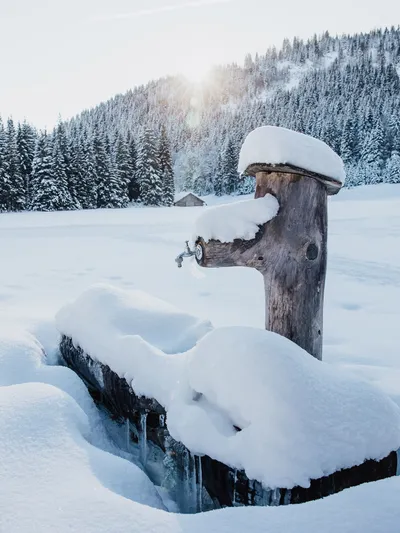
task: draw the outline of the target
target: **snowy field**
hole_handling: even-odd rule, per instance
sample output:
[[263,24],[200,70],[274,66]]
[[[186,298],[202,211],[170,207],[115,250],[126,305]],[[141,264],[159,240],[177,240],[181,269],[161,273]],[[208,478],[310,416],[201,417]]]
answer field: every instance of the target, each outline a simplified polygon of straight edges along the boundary
[[[145,208],[61,213],[0,214],[1,263],[0,312],[0,533],[54,532],[117,533],[123,531],[157,533],[199,533],[290,532],[394,533],[400,530],[400,477],[351,489],[317,502],[282,508],[232,509],[191,516],[167,513],[162,498],[140,469],[123,458],[108,440],[98,413],[80,380],[69,369],[45,364],[41,349],[43,345],[50,362],[56,361],[57,335],[53,317],[61,307],[94,283],[103,282],[125,289],[140,289],[170,302],[185,311],[211,321],[214,326],[253,326],[262,328],[264,319],[264,294],[262,277],[255,271],[242,269],[201,270],[187,259],[179,270],[174,260],[192,234],[193,222],[204,208]],[[329,202],[328,269],[325,304],[324,361],[347,369],[375,384],[400,404],[400,185],[385,185],[343,191]],[[216,200],[207,198],[209,205]],[[234,201],[226,198],[217,202]]]

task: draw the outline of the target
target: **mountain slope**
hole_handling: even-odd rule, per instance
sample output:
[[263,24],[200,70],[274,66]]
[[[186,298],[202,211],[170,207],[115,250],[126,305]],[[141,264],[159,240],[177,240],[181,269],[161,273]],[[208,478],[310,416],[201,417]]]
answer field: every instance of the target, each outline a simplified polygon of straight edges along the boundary
[[163,78],[119,95],[89,111],[85,111],[67,124],[71,135],[83,129],[90,132],[96,126],[112,138],[118,133],[132,134],[135,139],[145,126],[157,130],[165,126],[173,151],[175,176],[178,188],[192,188],[200,193],[212,192],[214,181],[221,170],[221,158],[230,140],[234,145],[237,154],[244,136],[252,129],[262,124],[274,124],[294,129],[320,138],[341,154],[346,163],[349,175],[349,185],[387,181],[400,181],[400,56],[400,28],[392,28],[353,36],[331,37],[328,33],[305,42],[296,38],[291,42],[285,40],[280,50],[271,47],[264,55],[246,56],[243,67],[235,64],[214,68],[206,82],[201,85],[195,85],[180,77]]

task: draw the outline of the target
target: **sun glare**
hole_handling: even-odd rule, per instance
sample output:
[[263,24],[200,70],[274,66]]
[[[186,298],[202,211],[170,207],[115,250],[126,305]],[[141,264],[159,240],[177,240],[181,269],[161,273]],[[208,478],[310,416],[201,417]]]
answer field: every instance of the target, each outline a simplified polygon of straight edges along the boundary
[[206,61],[205,59],[201,60],[195,57],[187,62],[187,64],[180,69],[182,74],[186,79],[195,84],[202,84],[206,82],[209,76],[211,69],[211,62]]

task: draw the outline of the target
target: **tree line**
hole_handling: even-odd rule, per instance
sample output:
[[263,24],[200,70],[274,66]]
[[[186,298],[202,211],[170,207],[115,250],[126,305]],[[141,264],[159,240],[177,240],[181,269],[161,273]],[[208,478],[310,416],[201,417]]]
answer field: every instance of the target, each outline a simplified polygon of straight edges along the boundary
[[233,64],[213,68],[207,82],[199,87],[179,76],[166,77],[135,88],[59,124],[51,134],[39,133],[28,124],[0,126],[0,210],[35,209],[64,209],[126,206],[129,201],[140,201],[146,205],[171,205],[175,188],[203,195],[243,194],[254,191],[254,179],[239,176],[236,171],[240,148],[246,135],[256,127],[268,124],[286,127],[322,139],[344,159],[348,178],[347,186],[381,183],[400,183],[400,28],[393,28],[352,35],[331,36],[327,33],[307,39],[285,39],[280,49],[271,46],[264,54],[247,55],[243,65]]
[[117,134],[110,136],[97,127],[87,132],[83,127],[71,134],[63,121],[49,134],[45,131],[39,132],[27,122],[16,124],[10,117],[5,126],[0,118],[0,212],[28,210],[43,211],[126,207],[131,200],[150,206],[171,206],[174,201],[174,182],[169,142],[164,128],[157,132],[145,127],[136,141],[132,135]]

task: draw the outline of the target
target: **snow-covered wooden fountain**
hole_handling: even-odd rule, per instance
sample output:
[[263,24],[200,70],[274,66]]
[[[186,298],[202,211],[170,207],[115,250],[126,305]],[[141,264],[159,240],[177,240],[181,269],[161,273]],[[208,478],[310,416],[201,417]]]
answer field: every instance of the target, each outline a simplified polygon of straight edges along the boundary
[[264,276],[265,300],[265,327],[293,341],[318,359],[322,359],[323,306],[327,256],[327,196],[338,192],[344,183],[345,175],[342,159],[324,143],[311,137],[283,128],[268,126],[255,129],[246,139],[240,153],[239,170],[256,178],[255,202],[250,201],[241,206],[242,213],[235,204],[223,210],[216,208],[216,214],[207,212],[199,219],[195,234],[197,262],[204,267],[217,267],[238,266],[256,268]]
[[400,408],[371,385],[322,361],[323,301],[327,253],[327,195],[339,192],[345,178],[341,160],[324,142],[280,128],[268,127],[253,131],[244,142],[239,168],[256,177],[256,199],[208,209],[196,222],[193,251],[189,247],[176,259],[180,267],[184,257],[195,255],[199,265],[206,267],[244,266],[259,269],[264,279],[267,330],[235,327],[214,329],[208,321],[202,321],[139,291],[128,292],[104,286],[94,287],[59,312],[57,322],[61,335],[60,351],[66,363],[82,377],[96,401],[110,413],[119,429],[121,445],[128,451],[137,453],[144,468],[154,482],[167,488],[184,513],[235,505],[281,505],[315,500],[355,485],[395,475],[400,444]]

